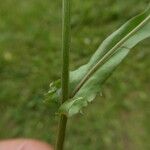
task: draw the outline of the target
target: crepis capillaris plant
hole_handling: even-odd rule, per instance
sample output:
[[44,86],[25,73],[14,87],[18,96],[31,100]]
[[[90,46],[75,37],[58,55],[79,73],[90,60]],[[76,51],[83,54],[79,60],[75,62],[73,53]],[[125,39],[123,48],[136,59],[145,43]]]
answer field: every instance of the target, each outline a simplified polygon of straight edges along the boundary
[[127,56],[133,47],[140,42],[146,38],[150,37],[150,6],[147,10],[133,18],[128,21],[123,25],[116,31],[109,36],[109,37],[105,39],[91,58],[88,63],[80,67],[77,70],[69,72],[69,60],[70,40],[71,36],[70,35],[70,0],[63,0],[63,16],[62,14],[63,24],[62,32],[63,38],[62,43],[63,59],[62,76],[61,80],[54,82],[50,85],[50,89],[48,93],[49,98],[52,101],[61,101],[59,108],[57,113],[60,114],[59,132],[56,146],[56,150],[63,150],[63,145],[65,136],[65,132],[67,120],[67,118],[81,112],[82,108],[86,107],[90,102],[94,100],[96,96],[101,90],[102,86],[108,78],[117,67]]

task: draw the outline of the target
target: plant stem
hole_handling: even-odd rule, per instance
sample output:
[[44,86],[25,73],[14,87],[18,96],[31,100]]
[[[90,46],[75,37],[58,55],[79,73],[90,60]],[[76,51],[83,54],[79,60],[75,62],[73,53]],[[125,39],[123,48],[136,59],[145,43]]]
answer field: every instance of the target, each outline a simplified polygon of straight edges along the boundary
[[[70,43],[71,39],[70,32],[71,29],[70,24],[70,0],[62,0],[63,5],[62,22],[62,54],[63,60],[62,65],[63,63],[62,74],[62,103],[63,103],[69,99],[69,57]],[[58,135],[56,145],[56,150],[63,150],[65,137],[66,127],[67,121],[67,117],[65,115],[61,115],[58,129]]]

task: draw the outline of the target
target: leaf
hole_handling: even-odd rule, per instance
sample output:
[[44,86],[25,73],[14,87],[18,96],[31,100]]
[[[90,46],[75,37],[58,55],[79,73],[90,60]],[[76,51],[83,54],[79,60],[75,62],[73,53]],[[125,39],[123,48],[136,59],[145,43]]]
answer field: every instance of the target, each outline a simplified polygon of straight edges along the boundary
[[44,103],[48,105],[52,103],[60,104],[61,103],[60,100],[60,90],[61,82],[62,81],[58,80],[54,82],[52,82],[50,83],[48,92],[45,94],[45,96]]
[[43,101],[46,107],[47,106],[50,110],[51,108],[51,113],[55,114],[58,109],[59,108],[61,103],[60,98],[60,88],[61,84],[60,80],[58,80],[49,84],[51,85],[49,86],[50,88],[48,92],[44,94],[44,101]]
[[87,102],[82,100],[84,99],[81,97],[75,99],[68,101],[70,102],[64,103],[63,107],[60,107],[59,112],[59,113],[63,114],[67,116],[69,113],[69,116],[71,116],[77,113],[78,113],[79,109],[83,109],[82,108],[87,106]]
[[66,114],[67,116],[71,116],[80,112],[82,108],[88,105],[88,103],[92,101],[100,91],[102,86],[106,80],[112,73],[117,67],[125,58],[133,47],[141,41],[149,37],[150,37],[150,7],[149,9],[143,13],[133,18],[126,23],[116,31],[112,34],[103,42],[95,53],[87,64],[74,71],[70,73],[70,98],[71,100],[65,102],[59,109],[60,113]]

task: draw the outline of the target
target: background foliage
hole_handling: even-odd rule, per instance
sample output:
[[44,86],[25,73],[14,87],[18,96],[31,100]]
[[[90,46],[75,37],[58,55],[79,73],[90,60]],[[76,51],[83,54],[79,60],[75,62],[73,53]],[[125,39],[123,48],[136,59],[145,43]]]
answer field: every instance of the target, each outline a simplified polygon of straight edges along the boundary
[[[51,143],[54,143],[57,127],[57,117],[54,117],[52,108],[43,104],[44,94],[47,90],[50,82],[60,76],[61,55],[60,51],[61,47],[61,0],[56,1],[48,0],[7,0],[1,1],[0,10],[0,139],[21,137],[34,138],[45,140]],[[78,150],[85,149],[89,150],[93,149],[118,150],[147,150],[150,148],[149,141],[149,111],[148,100],[150,96],[149,91],[150,87],[149,80],[150,72],[149,68],[150,64],[149,55],[149,40],[145,40],[144,43],[137,45],[129,56],[107,82],[103,89],[102,96],[97,98],[86,110],[82,116],[80,115],[70,119],[68,126],[68,132],[66,144],[66,149]],[[71,71],[77,67],[86,62],[104,39],[126,21],[133,16],[145,9],[149,0],[105,0],[101,1],[93,0],[88,0],[84,1],[78,0],[73,0],[72,15],[72,38],[71,61]]]

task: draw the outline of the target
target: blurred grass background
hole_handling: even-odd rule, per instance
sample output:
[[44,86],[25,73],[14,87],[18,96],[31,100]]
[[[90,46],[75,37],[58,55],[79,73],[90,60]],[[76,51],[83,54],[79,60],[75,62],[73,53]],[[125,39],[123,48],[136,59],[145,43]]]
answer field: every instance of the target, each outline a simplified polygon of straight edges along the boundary
[[[43,140],[53,144],[55,143],[56,132],[57,128],[58,118],[53,115],[52,110],[43,104],[44,94],[47,90],[50,82],[60,77],[61,55],[61,0],[6,0],[4,1],[0,0],[0,91],[0,139],[23,137],[28,138],[35,138]],[[128,57],[111,77],[103,87],[102,96],[97,98],[84,112],[82,116],[79,115],[71,119],[68,124],[66,144],[66,150],[89,150],[93,149],[100,150],[150,150],[150,126],[149,117],[150,113],[149,108],[150,89],[149,78],[150,77],[149,40],[146,40],[134,48]],[[86,62],[104,39],[126,21],[133,16],[144,10],[150,0],[72,0],[72,35],[71,62],[71,71]]]

